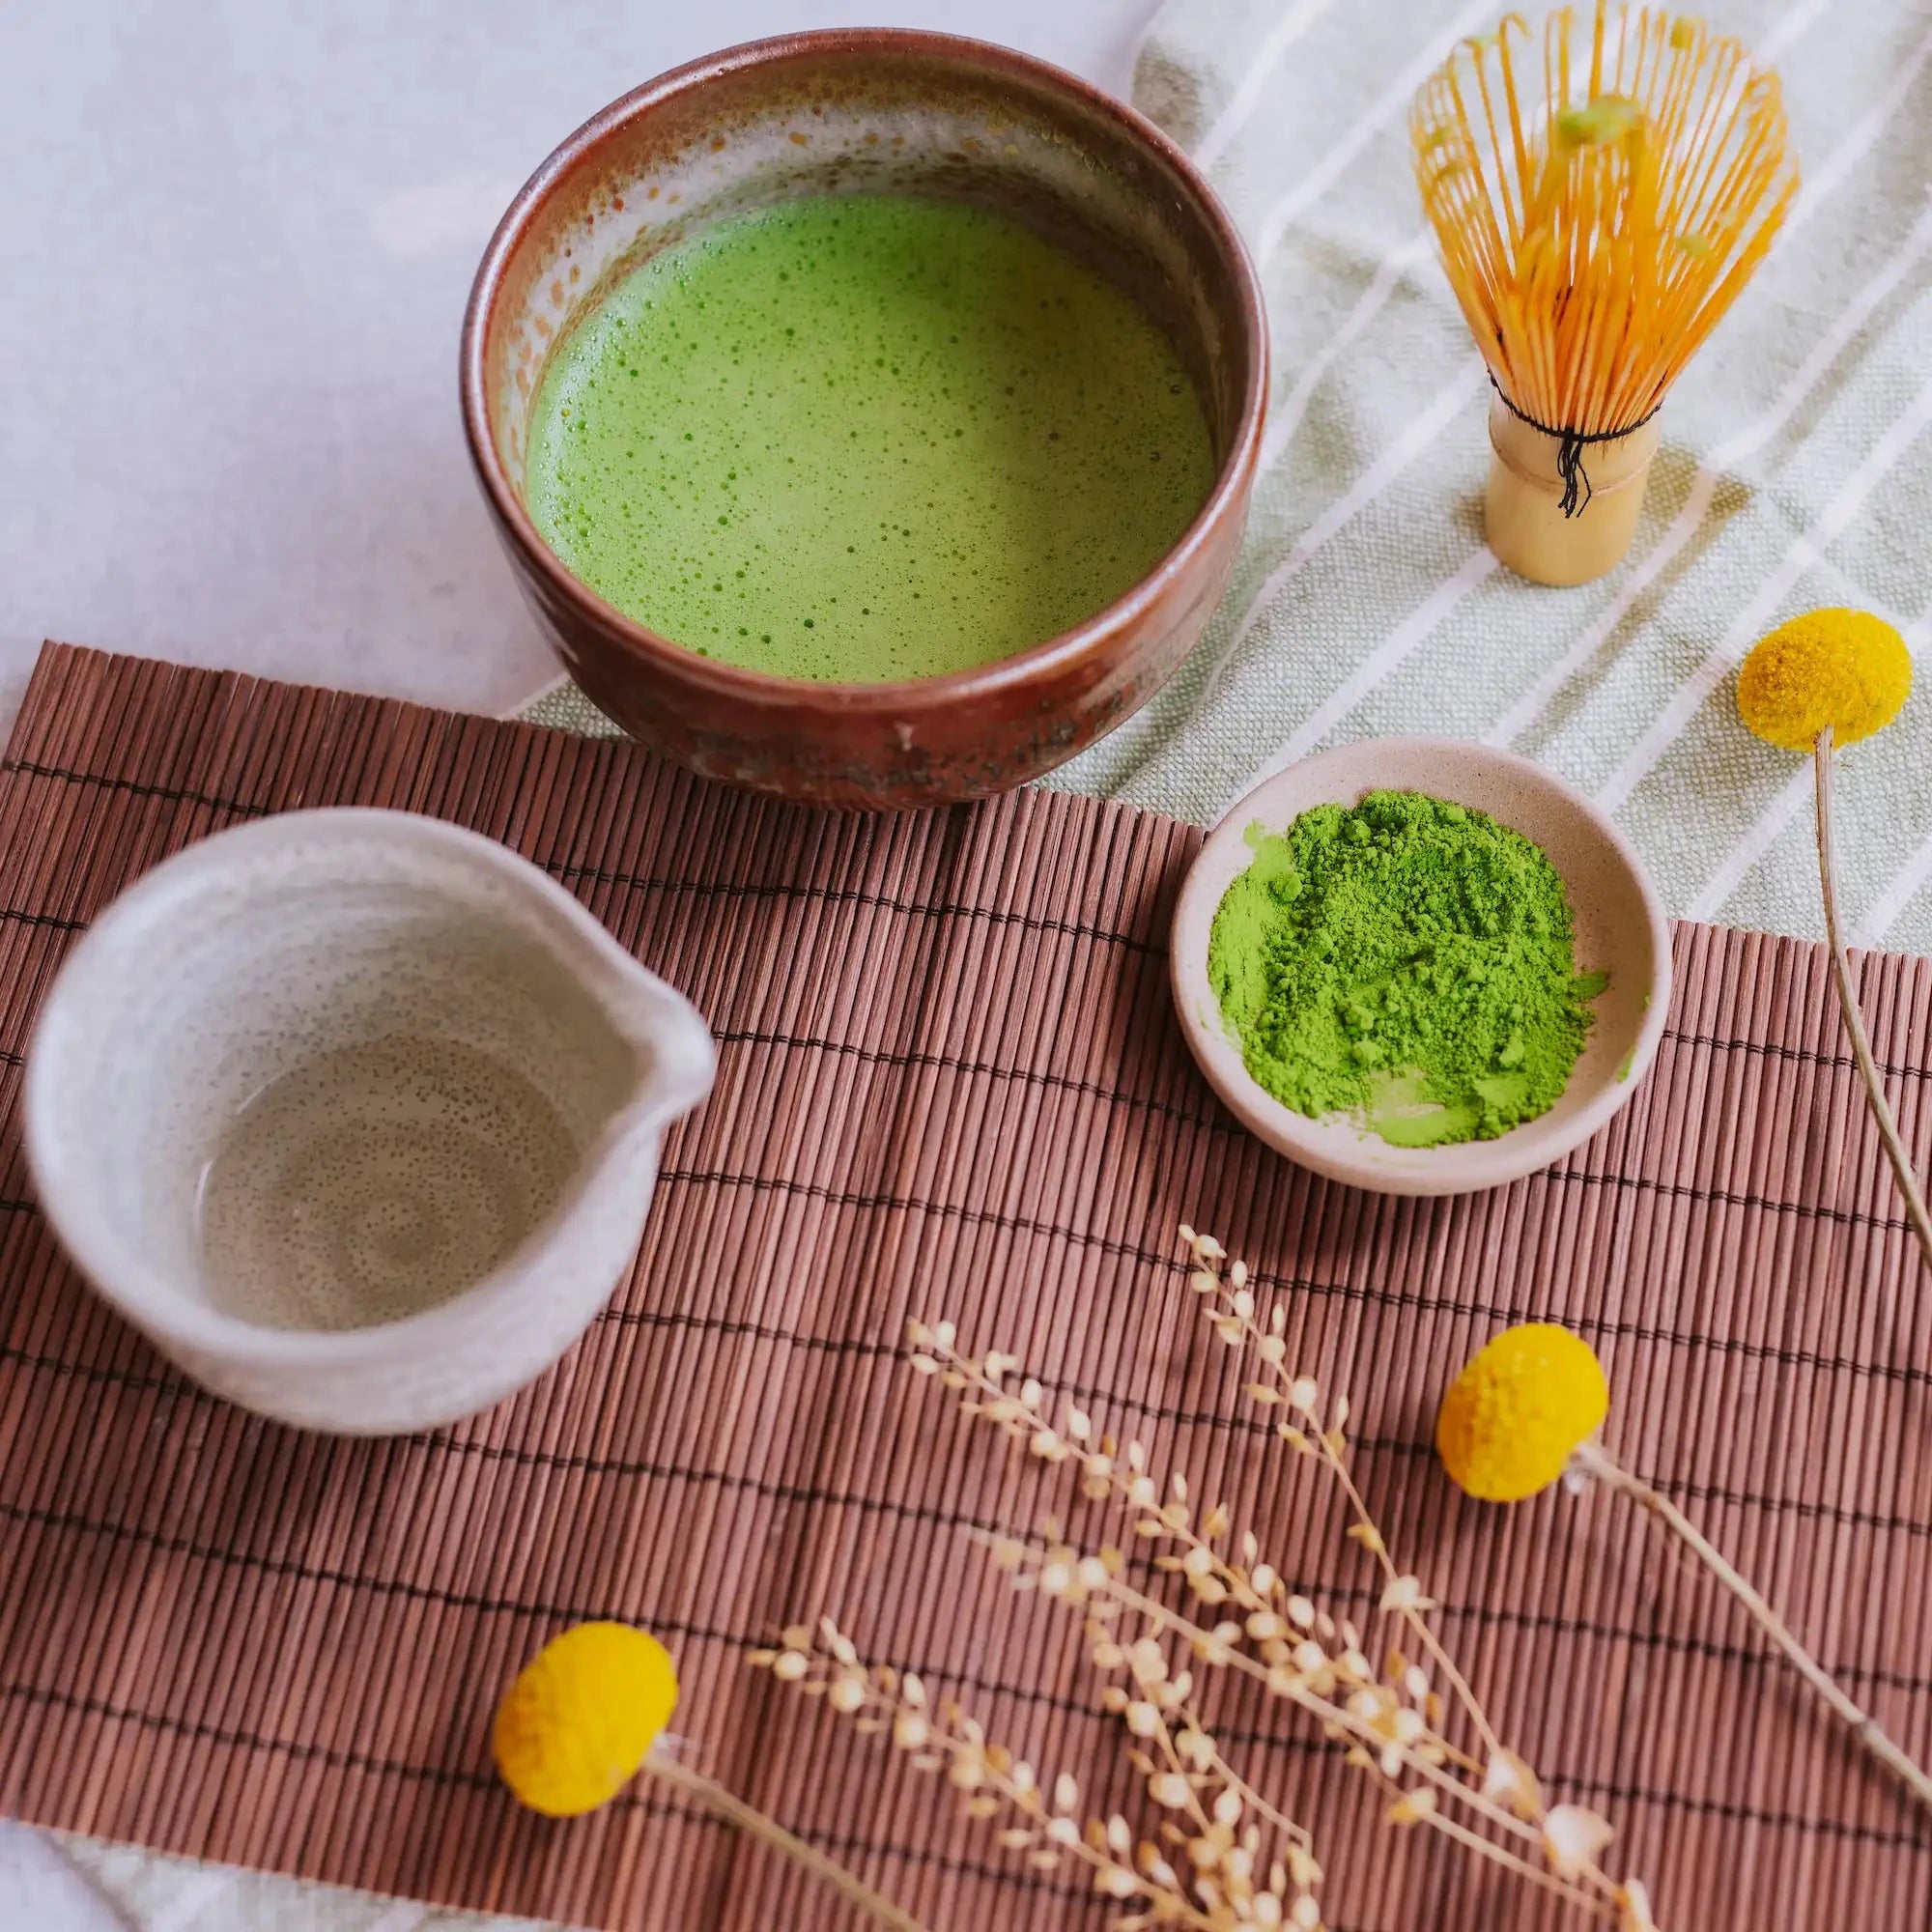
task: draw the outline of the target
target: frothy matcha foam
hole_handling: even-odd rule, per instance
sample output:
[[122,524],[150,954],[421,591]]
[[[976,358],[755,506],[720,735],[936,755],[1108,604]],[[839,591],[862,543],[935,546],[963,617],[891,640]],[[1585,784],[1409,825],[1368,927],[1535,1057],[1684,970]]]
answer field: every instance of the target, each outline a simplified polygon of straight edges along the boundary
[[719,226],[651,259],[622,280],[551,355],[531,413],[527,505],[544,537],[576,574],[621,610],[686,646],[736,664],[791,677],[867,681],[938,674],[1000,659],[1088,618],[1142,578],[1181,534],[1210,490],[1214,465],[1204,412],[1170,343],[1128,297],[1012,219],[962,205],[900,196],[844,195],[800,200]]

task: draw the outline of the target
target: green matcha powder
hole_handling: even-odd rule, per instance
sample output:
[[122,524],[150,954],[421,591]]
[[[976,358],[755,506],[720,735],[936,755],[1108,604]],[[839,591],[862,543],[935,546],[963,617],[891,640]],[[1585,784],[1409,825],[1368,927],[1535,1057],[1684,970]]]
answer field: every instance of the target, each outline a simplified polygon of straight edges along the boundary
[[1250,1073],[1276,1099],[1310,1118],[1349,1112],[1393,1145],[1416,1147],[1494,1136],[1548,1110],[1562,1094],[1592,1021],[1587,1004],[1604,989],[1604,975],[1576,973],[1572,918],[1561,878],[1540,847],[1480,812],[1417,794],[1377,791],[1352,808],[1321,805],[1300,815],[1283,836],[1249,830],[1254,861],[1228,890],[1213,920],[1208,975]]

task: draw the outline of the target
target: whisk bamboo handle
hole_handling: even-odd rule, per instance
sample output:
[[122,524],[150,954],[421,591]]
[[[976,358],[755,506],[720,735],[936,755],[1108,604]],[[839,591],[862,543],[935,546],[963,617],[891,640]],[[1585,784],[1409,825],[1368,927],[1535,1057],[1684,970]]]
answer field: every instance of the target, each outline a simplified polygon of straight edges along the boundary
[[1561,506],[1567,485],[1559,468],[1561,440],[1520,418],[1497,396],[1492,396],[1489,423],[1492,456],[1486,498],[1486,521],[1489,545],[1505,565],[1532,582],[1558,586],[1580,584],[1602,575],[1622,559],[1632,543],[1659,437],[1655,416],[1626,436],[1586,445],[1581,460],[1589,487],[1577,513],[1566,516]]

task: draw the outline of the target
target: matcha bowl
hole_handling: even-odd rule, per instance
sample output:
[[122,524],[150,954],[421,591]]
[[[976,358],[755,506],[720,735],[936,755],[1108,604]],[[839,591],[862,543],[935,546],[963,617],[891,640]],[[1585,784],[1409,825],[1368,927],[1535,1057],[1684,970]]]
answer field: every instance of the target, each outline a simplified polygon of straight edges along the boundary
[[[1182,887],[1171,933],[1171,972],[1177,1012],[1190,1048],[1211,1086],[1242,1124],[1274,1150],[1327,1179],[1375,1191],[1409,1195],[1447,1195],[1501,1186],[1548,1166],[1599,1132],[1631,1098],[1650,1066],[1665,1023],[1671,985],[1670,929],[1660,901],[1628,841],[1590,800],[1537,764],[1511,753],[1457,740],[1406,736],[1357,742],[1307,757],[1267,779],[1235,806],[1208,836]],[[1377,790],[1415,793],[1485,815],[1538,849],[1559,879],[1574,923],[1574,963],[1577,974],[1602,977],[1581,1048],[1553,1105],[1492,1137],[1431,1145],[1395,1145],[1346,1112],[1312,1118],[1276,1099],[1249,1071],[1240,1038],[1224,1014],[1208,965],[1216,916],[1231,886],[1255,863],[1258,839],[1286,833],[1302,814],[1320,806],[1352,807]]]
[[[606,713],[645,745],[696,772],[803,802],[852,808],[912,808],[961,801],[1014,787],[1063,762],[1128,717],[1157,690],[1196,643],[1224,590],[1245,525],[1267,389],[1266,324],[1255,272],[1228,214],[1181,154],[1136,112],[1062,71],[1004,48],[944,35],[871,28],[798,34],[724,51],[637,88],[573,134],[532,177],[499,225],[477,273],[461,339],[460,391],[466,431],[484,495],[525,595],[569,673]],[[547,541],[532,511],[531,463],[546,372],[619,286],[654,258],[730,223],[817,197],[867,194],[955,204],[1017,224],[1120,293],[1170,347],[1207,426],[1206,497],[1167,549],[1106,604],[1058,633],[970,668],[875,682],[840,682],[748,668],[672,640],[606,600]],[[639,546],[651,542],[651,518],[639,514]]]

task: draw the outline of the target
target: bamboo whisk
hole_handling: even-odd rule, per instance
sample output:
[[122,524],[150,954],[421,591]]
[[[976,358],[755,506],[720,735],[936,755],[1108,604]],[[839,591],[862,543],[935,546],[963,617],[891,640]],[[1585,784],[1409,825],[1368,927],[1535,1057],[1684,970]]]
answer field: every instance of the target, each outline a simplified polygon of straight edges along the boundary
[[1598,0],[1592,14],[1566,8],[1546,18],[1539,37],[1515,14],[1490,35],[1463,41],[1417,93],[1410,119],[1416,179],[1454,290],[1494,383],[1488,516],[1491,544],[1506,564],[1540,582],[1578,583],[1613,566],[1630,545],[1657,436],[1654,417],[1664,394],[1760,263],[1798,191],[1778,79],[1731,40],[1711,37],[1700,20]]

